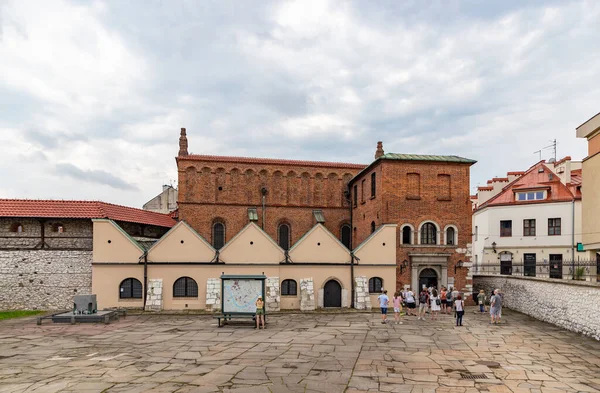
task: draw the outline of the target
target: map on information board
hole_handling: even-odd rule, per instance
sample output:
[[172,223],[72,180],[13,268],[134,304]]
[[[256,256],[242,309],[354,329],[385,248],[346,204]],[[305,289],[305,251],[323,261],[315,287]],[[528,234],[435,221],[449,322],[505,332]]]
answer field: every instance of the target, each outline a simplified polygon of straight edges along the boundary
[[262,296],[262,287],[263,283],[261,280],[249,279],[225,279],[223,282],[223,312],[242,313],[255,313],[256,309],[255,303],[259,296]]

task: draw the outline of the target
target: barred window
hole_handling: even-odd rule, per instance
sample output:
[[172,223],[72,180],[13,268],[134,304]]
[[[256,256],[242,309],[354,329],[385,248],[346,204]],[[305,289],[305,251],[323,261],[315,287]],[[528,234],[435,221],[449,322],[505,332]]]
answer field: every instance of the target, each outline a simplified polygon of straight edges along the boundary
[[280,224],[278,230],[279,245],[282,249],[287,250],[289,249],[290,245],[290,228],[288,224]]
[[213,247],[218,250],[222,248],[224,246],[225,242],[225,228],[224,224],[220,222],[216,222],[213,226]]
[[142,299],[142,285],[140,281],[134,278],[127,278],[120,283],[119,290],[119,299]]
[[374,277],[369,279],[369,293],[373,294],[376,293],[380,293],[382,289],[383,285],[383,280],[379,277]]
[[173,289],[173,297],[198,297],[198,288],[197,284],[195,280],[189,277],[181,277],[174,282]]
[[426,223],[422,226],[421,231],[421,244],[424,245],[433,245],[437,244],[437,229],[433,223]]
[[296,296],[297,294],[297,284],[295,280],[287,279],[283,281],[281,287],[281,295],[288,296]]

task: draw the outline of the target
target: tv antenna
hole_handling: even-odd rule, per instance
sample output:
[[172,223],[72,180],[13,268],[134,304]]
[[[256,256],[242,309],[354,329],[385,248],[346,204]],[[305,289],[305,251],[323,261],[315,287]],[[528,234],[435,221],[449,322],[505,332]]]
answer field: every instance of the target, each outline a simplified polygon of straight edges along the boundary
[[555,138],[554,140],[550,140],[551,143],[552,141],[552,144],[543,148],[539,150],[534,152],[533,154],[538,154],[539,152],[539,161],[543,160],[542,159],[542,151],[550,149],[552,149],[553,153],[554,162],[556,162],[557,152],[557,141]]

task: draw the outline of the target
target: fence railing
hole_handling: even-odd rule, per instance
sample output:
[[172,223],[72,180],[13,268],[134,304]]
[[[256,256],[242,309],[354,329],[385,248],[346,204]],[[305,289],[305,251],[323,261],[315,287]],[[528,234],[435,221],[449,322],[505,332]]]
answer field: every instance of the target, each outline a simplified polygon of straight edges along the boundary
[[517,262],[511,261],[500,261],[492,263],[487,263],[473,264],[472,269],[473,274],[491,274],[511,276],[534,277],[547,278],[561,280],[574,280],[600,283],[600,261],[594,260],[579,260],[573,261],[563,260],[561,261],[521,261]]

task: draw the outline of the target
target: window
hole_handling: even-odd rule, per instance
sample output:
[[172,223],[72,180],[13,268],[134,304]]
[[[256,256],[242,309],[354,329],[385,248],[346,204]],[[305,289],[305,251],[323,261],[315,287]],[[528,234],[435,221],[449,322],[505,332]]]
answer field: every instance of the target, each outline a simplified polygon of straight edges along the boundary
[[500,236],[503,237],[511,237],[512,235],[512,221],[510,220],[506,220],[504,221],[500,221]]
[[373,294],[377,293],[381,293],[381,292],[383,286],[383,282],[381,278],[377,277],[374,277],[369,279],[369,293]]
[[355,208],[357,206],[358,196],[358,192],[357,185],[354,185],[353,188],[353,204]]
[[476,226],[475,229],[475,241],[478,241],[478,226]]
[[371,233],[374,233],[376,228],[376,225],[374,221],[372,221],[371,226]]
[[404,226],[402,230],[402,244],[412,244],[412,230],[410,226]]
[[197,284],[195,280],[189,277],[181,277],[174,282],[173,289],[173,297],[198,297],[198,288]]
[[371,176],[371,198],[375,198],[376,196],[376,173],[372,173]]
[[347,247],[345,248],[351,249],[351,229],[350,225],[346,224],[343,224],[341,228],[341,241],[343,245]]
[[453,227],[449,227],[446,231],[446,244],[449,245],[455,245],[455,230]]
[[437,230],[436,226],[432,223],[426,223],[422,226],[421,231],[421,244],[424,245],[433,245],[437,244]]
[[364,203],[365,201],[365,195],[366,181],[364,178],[361,183],[361,203]]
[[523,235],[526,236],[535,236],[536,234],[536,220],[534,219],[527,219],[523,220]]
[[134,278],[127,278],[121,282],[119,289],[119,299],[142,299],[142,285],[140,281]]
[[295,280],[287,279],[282,282],[281,287],[281,295],[286,296],[297,296],[297,284]]
[[287,250],[289,249],[290,243],[290,228],[288,224],[280,224],[278,229],[278,233],[279,245],[282,249]]
[[54,224],[52,230],[53,228],[53,232],[62,233],[64,233],[64,226],[62,224],[56,223],[58,224]]
[[18,223],[13,223],[11,226],[11,232],[20,233],[24,232],[23,231],[23,227],[22,224]]
[[518,193],[516,195],[516,199],[519,201],[544,200],[544,191],[528,191],[530,192],[526,192]]
[[552,218],[548,219],[548,235],[553,236],[561,235],[561,218]]
[[225,228],[224,224],[220,222],[217,222],[213,224],[213,247],[218,250],[222,248],[224,246],[225,242]]

